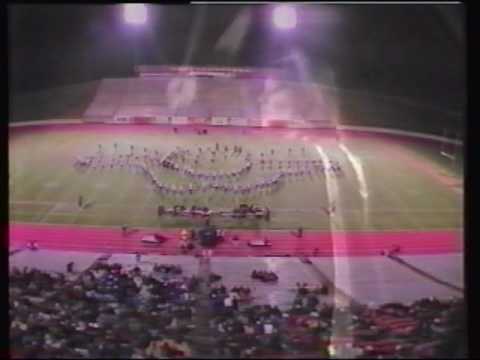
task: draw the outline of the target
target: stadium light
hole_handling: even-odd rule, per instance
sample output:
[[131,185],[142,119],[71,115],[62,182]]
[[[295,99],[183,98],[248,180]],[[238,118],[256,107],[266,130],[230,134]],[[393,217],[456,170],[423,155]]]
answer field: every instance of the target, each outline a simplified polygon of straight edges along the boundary
[[273,12],[273,22],[276,27],[280,29],[292,29],[296,27],[297,21],[297,17],[295,9],[292,7],[283,5],[275,8]]
[[125,4],[124,7],[124,16],[125,22],[129,24],[138,25],[145,24],[145,23],[147,19],[147,10],[145,5],[143,4]]

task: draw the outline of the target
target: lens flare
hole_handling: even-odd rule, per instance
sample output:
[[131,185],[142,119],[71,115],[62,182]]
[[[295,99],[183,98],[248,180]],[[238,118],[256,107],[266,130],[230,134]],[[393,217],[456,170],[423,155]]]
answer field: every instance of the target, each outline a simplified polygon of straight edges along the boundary
[[145,5],[143,4],[125,4],[124,7],[124,18],[126,23],[133,24],[143,24],[146,22],[147,16],[147,10]]
[[297,22],[297,18],[295,9],[291,7],[287,6],[280,6],[275,8],[273,14],[273,21],[276,27],[280,29],[292,29],[296,27]]

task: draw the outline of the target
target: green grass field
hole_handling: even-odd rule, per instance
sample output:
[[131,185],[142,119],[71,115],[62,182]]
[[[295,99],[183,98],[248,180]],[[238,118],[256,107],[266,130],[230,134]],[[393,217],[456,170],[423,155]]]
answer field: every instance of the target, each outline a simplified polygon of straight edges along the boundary
[[[425,230],[461,228],[463,215],[462,195],[432,176],[432,172],[461,180],[463,175],[458,168],[453,169],[447,160],[439,155],[437,149],[417,144],[408,144],[372,137],[350,137],[342,140],[343,147],[331,136],[314,135],[308,130],[296,137],[273,131],[266,135],[245,136],[238,132],[223,132],[201,136],[192,133],[175,135],[170,131],[141,126],[133,132],[115,125],[110,127],[89,126],[72,126],[70,130],[59,130],[53,127],[39,131],[11,129],[9,147],[10,221],[22,222],[117,226],[123,224],[147,227],[188,227],[198,225],[201,221],[168,216],[158,217],[155,211],[158,205],[200,205],[215,209],[229,209],[241,203],[251,203],[272,208],[272,218],[268,223],[263,220],[231,220],[215,218],[214,223],[225,228],[257,228],[290,229],[302,226],[306,229],[330,230],[334,225],[336,230]],[[94,155],[100,142],[112,154],[115,141],[120,144],[120,153],[128,153],[130,144],[142,149],[146,147],[164,154],[178,146],[196,151],[198,147],[214,147],[216,143],[230,146],[239,145],[253,154],[254,166],[251,172],[240,179],[238,183],[249,183],[272,174],[277,170],[262,170],[257,163],[261,152],[269,154],[271,148],[275,150],[274,160],[288,160],[288,147],[295,149],[291,159],[301,159],[301,146],[306,148],[306,159],[321,159],[321,155],[340,163],[344,171],[344,177],[327,179],[323,176],[286,181],[276,192],[242,196],[236,196],[212,192],[200,195],[177,197],[156,194],[142,176],[130,173],[124,169],[78,172],[72,167],[76,156]],[[238,167],[238,159],[224,160],[221,156],[214,166],[203,160],[198,168],[207,169],[212,166],[226,170]],[[158,168],[154,173],[165,183],[186,184],[186,180],[180,176]],[[334,200],[338,211],[333,218],[327,217],[322,208]],[[79,194],[93,205],[82,211],[76,206]],[[430,171],[419,171],[418,163]]]

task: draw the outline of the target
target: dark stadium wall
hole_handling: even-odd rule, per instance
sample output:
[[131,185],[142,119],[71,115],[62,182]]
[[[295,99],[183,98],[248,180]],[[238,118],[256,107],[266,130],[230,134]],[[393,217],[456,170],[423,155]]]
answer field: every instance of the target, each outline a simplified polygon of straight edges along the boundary
[[89,105],[94,98],[100,81],[93,81],[74,85],[58,87],[47,90],[23,93],[9,97],[9,122],[56,119],[65,118],[81,118]]
[[[361,6],[352,6],[346,13],[350,20],[345,24],[344,37],[349,40],[340,45],[351,47],[331,63],[336,64],[337,81],[340,87],[357,89],[387,95],[409,98],[414,101],[441,107],[447,110],[460,111],[464,109],[466,100],[465,69],[465,46],[446,35],[444,28],[437,18],[435,8],[427,5],[381,5],[373,7]],[[362,31],[355,31],[361,22]]]
[[464,132],[466,128],[466,122],[465,113],[461,112],[449,111],[415,102],[407,101],[403,98],[387,97],[363,92],[338,90],[337,93],[341,124],[347,125],[364,126],[368,126],[419,132],[443,136],[446,130],[450,136],[464,138]]

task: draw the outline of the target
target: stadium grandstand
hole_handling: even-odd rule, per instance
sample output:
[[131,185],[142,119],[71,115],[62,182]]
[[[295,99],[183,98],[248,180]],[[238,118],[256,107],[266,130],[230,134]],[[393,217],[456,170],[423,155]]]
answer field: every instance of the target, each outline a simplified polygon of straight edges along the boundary
[[102,80],[95,97],[84,116],[87,121],[111,121],[125,123],[132,122],[171,123],[174,118],[176,122],[232,125],[246,126],[279,125],[286,127],[334,127],[329,111],[329,107],[320,87],[314,84],[303,84],[281,80],[281,71],[251,69],[222,69],[206,67],[165,67],[141,66],[137,68],[138,77],[126,79],[106,79]]

